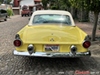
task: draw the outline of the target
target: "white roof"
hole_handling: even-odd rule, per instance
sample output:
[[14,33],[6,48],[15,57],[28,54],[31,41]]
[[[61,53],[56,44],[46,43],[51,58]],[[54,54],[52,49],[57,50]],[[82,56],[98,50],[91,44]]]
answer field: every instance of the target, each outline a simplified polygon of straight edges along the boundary
[[32,17],[30,20],[29,25],[32,25],[32,21],[35,15],[42,14],[58,14],[65,15],[69,15],[70,18],[72,22],[72,25],[75,26],[75,24],[71,15],[70,12],[61,10],[37,10],[39,11],[35,11],[32,15],[31,17]]
[[59,10],[39,10],[33,13],[35,14],[33,15],[38,14],[61,14],[65,15],[69,15],[71,14],[67,11]]

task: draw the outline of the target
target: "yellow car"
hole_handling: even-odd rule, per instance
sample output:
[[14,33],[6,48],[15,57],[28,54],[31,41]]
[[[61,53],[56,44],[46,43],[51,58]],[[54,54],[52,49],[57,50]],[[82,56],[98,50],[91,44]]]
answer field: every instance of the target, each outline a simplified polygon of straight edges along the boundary
[[14,55],[26,56],[45,57],[79,57],[90,56],[91,54],[91,52],[87,49],[89,48],[91,44],[89,40],[90,39],[88,35],[86,33],[76,26],[71,15],[68,11],[56,10],[38,10],[40,11],[35,11],[32,15],[28,24],[23,28],[16,34],[14,42],[13,42],[16,49],[13,51]]

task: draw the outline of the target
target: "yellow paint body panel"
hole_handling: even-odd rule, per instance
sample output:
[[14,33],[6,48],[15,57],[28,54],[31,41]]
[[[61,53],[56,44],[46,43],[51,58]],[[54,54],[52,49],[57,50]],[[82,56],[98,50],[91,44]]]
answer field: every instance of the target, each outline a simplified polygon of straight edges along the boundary
[[23,28],[16,34],[19,34],[20,36],[21,41],[22,39],[22,45],[20,47],[16,47],[17,52],[18,51],[23,51],[21,52],[27,51],[27,48],[29,44],[33,44],[35,48],[35,51],[38,52],[45,52],[44,46],[47,45],[59,45],[59,52],[70,52],[70,49],[71,45],[75,45],[77,48],[77,52],[85,52],[88,50],[82,46],[82,42],[83,43],[85,38],[87,35],[86,33],[76,26],[72,26],[62,25],[61,26],[56,24],[51,24],[53,25],[47,24],[49,25],[43,24],[39,25],[32,25],[34,26],[27,25]]

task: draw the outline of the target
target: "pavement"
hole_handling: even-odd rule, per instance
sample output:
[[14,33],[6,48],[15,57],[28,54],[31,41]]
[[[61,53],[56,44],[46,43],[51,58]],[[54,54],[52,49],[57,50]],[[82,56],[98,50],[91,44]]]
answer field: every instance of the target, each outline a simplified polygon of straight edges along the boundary
[[[77,26],[87,33],[88,35],[92,35],[93,23],[87,22],[74,22],[76,23],[76,27]],[[99,36],[100,38],[100,31],[99,26],[98,24],[96,32],[96,36]]]

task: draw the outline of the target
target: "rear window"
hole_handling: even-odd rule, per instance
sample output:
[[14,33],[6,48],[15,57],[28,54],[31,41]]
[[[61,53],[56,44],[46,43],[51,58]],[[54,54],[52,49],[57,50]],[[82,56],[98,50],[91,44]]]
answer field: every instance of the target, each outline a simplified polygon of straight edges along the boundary
[[35,15],[33,20],[33,24],[37,24],[46,23],[59,23],[62,24],[60,23],[64,24],[71,25],[71,21],[69,16],[68,15],[64,15],[54,14],[42,14],[38,15]]

